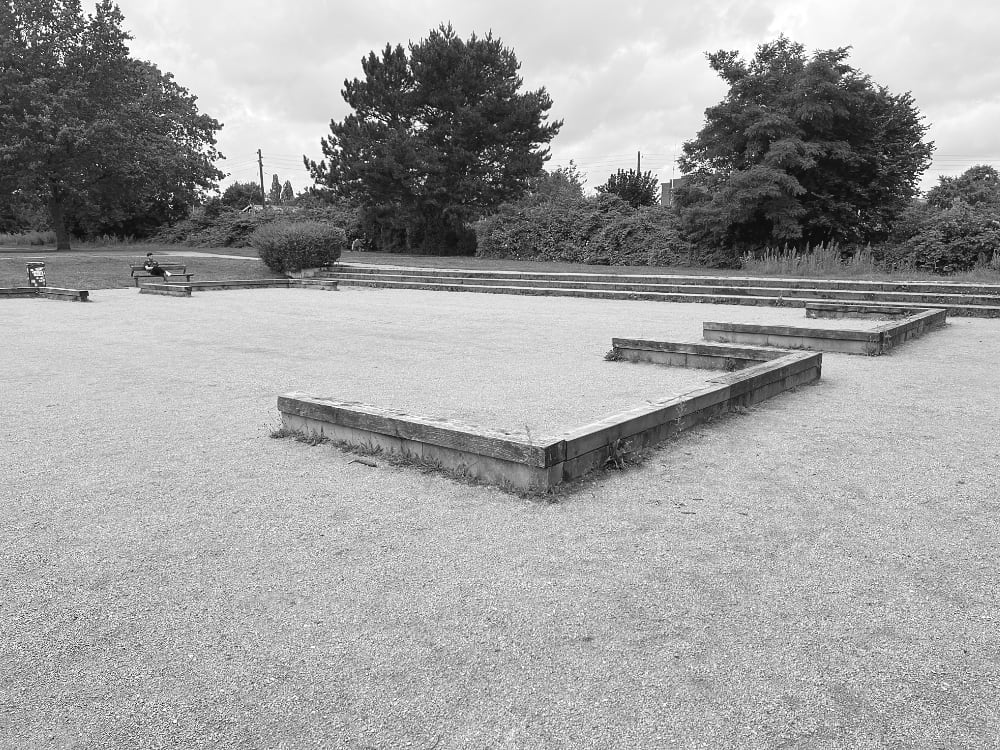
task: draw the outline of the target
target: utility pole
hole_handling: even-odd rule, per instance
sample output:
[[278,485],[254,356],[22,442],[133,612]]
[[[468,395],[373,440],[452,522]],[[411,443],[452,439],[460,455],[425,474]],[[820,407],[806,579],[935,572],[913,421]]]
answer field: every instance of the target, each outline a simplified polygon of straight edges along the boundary
[[636,171],[637,175],[641,175],[641,152],[637,151],[637,166]]
[[259,170],[260,178],[260,182],[262,201],[262,209],[266,208],[266,196],[264,184],[264,179],[262,157],[261,149],[257,149],[258,157]]

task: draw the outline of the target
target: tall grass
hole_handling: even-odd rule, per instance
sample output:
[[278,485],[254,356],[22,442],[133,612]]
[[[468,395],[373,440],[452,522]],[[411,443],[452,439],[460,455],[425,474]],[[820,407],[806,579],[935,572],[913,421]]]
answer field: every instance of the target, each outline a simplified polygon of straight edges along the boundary
[[31,247],[49,245],[54,245],[56,241],[55,233],[50,231],[42,232],[35,231],[15,234],[0,234],[0,246],[11,247],[22,247],[27,246]]
[[786,246],[781,249],[767,247],[759,257],[751,253],[744,254],[741,260],[741,268],[751,273],[765,275],[814,276],[820,277],[837,276],[864,276],[883,272],[875,260],[870,247],[861,248],[849,256],[845,256],[838,244],[834,242],[807,247],[802,251]]
[[741,257],[741,269],[751,274],[765,276],[815,277],[820,278],[867,277],[885,277],[890,276],[901,278],[1000,283],[1000,252],[994,252],[991,258],[982,257],[973,269],[943,276],[916,267],[912,261],[892,264],[879,262],[870,246],[863,247],[848,256],[835,242],[807,248],[801,251],[786,246],[782,249],[766,248],[759,256],[748,252]]
[[105,234],[98,237],[94,237],[84,240],[74,239],[72,243],[74,247],[98,248],[131,246],[144,244],[142,240],[137,240],[132,236],[120,237]]

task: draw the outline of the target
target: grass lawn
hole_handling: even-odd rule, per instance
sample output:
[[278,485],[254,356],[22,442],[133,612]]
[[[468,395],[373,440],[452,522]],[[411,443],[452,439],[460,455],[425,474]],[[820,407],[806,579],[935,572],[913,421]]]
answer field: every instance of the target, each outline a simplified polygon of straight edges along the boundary
[[[186,257],[197,280],[248,278],[269,278],[275,275],[258,262],[257,252],[252,248],[194,248],[185,246],[135,244],[102,246],[85,245],[67,253],[56,253],[50,248],[0,248],[0,286],[24,285],[26,277],[24,262],[35,257],[48,260],[47,279],[50,285],[86,289],[117,288],[131,285],[126,265],[132,260],[141,261],[146,252],[153,251],[159,260],[174,259],[171,254],[182,253],[188,256],[204,254],[200,257]],[[340,260],[346,262],[442,268],[551,272],[614,273],[633,275],[663,274],[672,275],[739,276],[755,275],[785,277],[789,274],[750,274],[743,270],[680,266],[605,266],[571,263],[484,258],[410,255],[364,252],[345,252]],[[945,276],[915,272],[904,274],[869,273],[846,276],[817,276],[824,278],[851,278],[861,280],[916,280],[1000,284],[1000,272],[987,269],[977,270]],[[239,260],[205,257],[212,254],[244,257],[254,262],[241,265]],[[125,278],[121,278],[121,267],[125,267]]]
[[46,281],[49,286],[89,290],[134,287],[134,280],[130,275],[129,264],[142,264],[147,252],[154,252],[157,261],[177,261],[186,263],[195,280],[274,278],[278,275],[268,269],[258,258],[255,251],[234,253],[228,247],[213,252],[228,255],[246,255],[243,259],[213,257],[209,255],[173,255],[172,252],[191,253],[190,248],[137,245],[131,247],[89,248],[60,253],[36,249],[14,253],[7,248],[0,247],[0,287],[27,286],[26,262],[41,260],[46,263]]
[[878,358],[825,354],[822,381],[697,428],[653,451],[642,465],[573,485],[545,500],[528,500],[376,459],[373,468],[330,446],[272,439],[278,393],[297,390],[447,417],[457,409],[489,427],[539,418],[556,425],[657,395],[670,385],[670,369],[602,360],[611,336],[694,338],[703,320],[786,322],[801,310],[348,288],[335,292],[272,289],[201,293],[185,299],[141,295],[130,289],[98,290],[87,305],[26,298],[0,301],[4,350],[0,393],[0,748],[567,748],[987,748],[1000,737],[1000,496],[997,485],[1000,372],[1000,321],[966,317]]

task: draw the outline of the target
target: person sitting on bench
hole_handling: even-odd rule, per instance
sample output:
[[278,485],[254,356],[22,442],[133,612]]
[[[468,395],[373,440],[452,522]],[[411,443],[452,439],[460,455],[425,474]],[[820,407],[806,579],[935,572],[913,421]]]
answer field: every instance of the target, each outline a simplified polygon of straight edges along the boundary
[[146,254],[146,260],[144,264],[144,268],[149,275],[158,276],[164,279],[171,276],[170,272],[162,268],[160,268],[158,263],[152,256],[152,252]]

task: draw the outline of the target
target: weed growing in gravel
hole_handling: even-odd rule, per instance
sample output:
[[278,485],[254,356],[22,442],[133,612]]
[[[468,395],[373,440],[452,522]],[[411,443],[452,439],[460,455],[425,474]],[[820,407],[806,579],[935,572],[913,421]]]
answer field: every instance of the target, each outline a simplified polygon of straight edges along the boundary
[[615,348],[613,348],[604,355],[604,360],[613,362],[618,361],[622,361],[623,357],[620,351]]
[[622,470],[626,467],[625,457],[625,453],[623,449],[621,439],[617,439],[608,445],[609,454],[604,463],[604,467]]
[[[506,482],[495,483],[482,481],[471,475],[468,471],[447,467],[435,460],[406,451],[401,453],[386,451],[381,447],[369,442],[365,444],[358,444],[332,439],[320,433],[303,431],[282,427],[278,427],[270,431],[270,437],[276,439],[291,438],[308,445],[329,444],[347,453],[359,456],[377,457],[389,465],[416,469],[422,473],[444,475],[468,485],[490,487],[496,487],[509,494],[515,495],[523,499],[533,498],[545,493],[523,491]],[[362,462],[374,468],[378,466],[372,463]]]
[[678,404],[676,417],[674,421],[676,433],[682,432],[684,428],[684,424],[683,422],[687,406],[687,401],[683,401]]
[[283,426],[270,431],[270,437],[274,439],[293,438],[298,442],[304,443],[313,446],[332,441],[321,432],[308,432],[286,428]]

